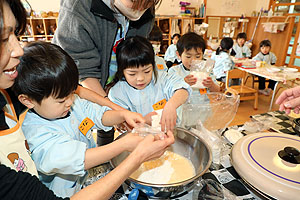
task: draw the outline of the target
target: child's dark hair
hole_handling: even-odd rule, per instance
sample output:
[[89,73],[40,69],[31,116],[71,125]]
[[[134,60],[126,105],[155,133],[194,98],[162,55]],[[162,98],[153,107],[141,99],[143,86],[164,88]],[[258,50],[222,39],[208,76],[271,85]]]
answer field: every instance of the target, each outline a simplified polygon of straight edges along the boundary
[[180,37],[180,38],[177,43],[176,47],[179,54],[181,56],[184,51],[185,50],[189,51],[189,50],[193,49],[197,50],[198,48],[202,49],[203,54],[206,48],[206,43],[202,37],[202,36],[199,35],[193,32],[189,32]]
[[259,48],[266,46],[266,47],[270,47],[271,49],[271,44],[270,40],[264,40],[262,41],[261,41],[259,46],[261,47]]
[[224,37],[221,41],[220,47],[218,47],[216,51],[216,55],[219,55],[221,51],[226,52],[227,52],[233,47],[233,43],[234,43],[232,38],[228,37]]
[[161,42],[162,40],[162,32],[160,28],[155,24],[154,25],[149,35],[148,39],[151,41]]
[[242,33],[238,33],[237,38],[238,39],[242,39],[247,40],[247,36],[245,32],[240,32]]
[[151,64],[153,67],[154,77],[156,82],[157,74],[155,64],[155,56],[153,48],[151,44],[146,38],[139,36],[135,36],[133,37],[129,37],[118,44],[116,51],[116,57],[118,68],[117,72],[116,72],[114,80],[114,84],[121,80],[125,80],[123,71],[128,68],[138,68],[141,66],[145,66]]
[[21,94],[24,94],[38,103],[40,103],[45,98],[52,96],[56,98],[62,98],[66,97],[76,90],[78,85],[79,77],[78,70],[76,65],[72,58],[60,47],[54,44],[43,42],[33,42],[24,47],[24,55],[20,59],[20,63],[17,68],[18,75],[13,86],[13,90],[17,96]]
[[171,39],[173,40],[175,37],[179,37],[177,38],[180,39],[181,35],[177,33],[175,33],[172,37]]

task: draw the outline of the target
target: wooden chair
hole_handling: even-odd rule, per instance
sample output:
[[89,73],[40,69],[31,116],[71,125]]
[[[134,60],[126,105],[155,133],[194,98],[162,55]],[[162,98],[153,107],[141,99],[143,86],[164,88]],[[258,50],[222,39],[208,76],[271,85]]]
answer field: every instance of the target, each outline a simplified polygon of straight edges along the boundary
[[[227,71],[226,84],[225,82],[226,89],[225,94],[231,93],[236,95],[240,95],[240,100],[250,100],[254,99],[254,109],[257,110],[258,106],[258,92],[257,90],[252,88],[245,85],[246,72],[238,69],[232,69],[234,70]],[[236,79],[234,78],[238,78],[242,79],[241,81],[241,85],[235,85],[229,86],[230,79]]]

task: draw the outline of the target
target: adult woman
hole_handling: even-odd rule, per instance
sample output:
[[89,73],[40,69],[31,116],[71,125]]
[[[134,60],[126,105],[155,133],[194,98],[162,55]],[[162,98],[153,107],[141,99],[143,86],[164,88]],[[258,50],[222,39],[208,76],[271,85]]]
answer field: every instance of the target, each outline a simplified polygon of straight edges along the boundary
[[[7,89],[12,86],[17,75],[16,68],[19,62],[19,57],[23,55],[23,51],[19,44],[15,34],[21,34],[24,30],[26,23],[25,11],[19,0],[0,0],[0,33],[1,37],[0,44],[0,103],[1,107],[0,118],[0,183],[0,199],[61,199],[54,196],[53,192],[49,191],[44,185],[40,183],[35,175],[37,174],[34,164],[29,155],[29,149],[26,148],[26,141],[20,128],[18,120],[18,115],[22,109],[19,104],[16,97],[12,94]],[[174,142],[174,138],[172,134],[164,140],[160,140],[151,136],[146,137],[128,157],[119,166],[106,176],[93,184],[87,187],[70,198],[72,199],[108,199],[111,195],[130,174],[144,161],[160,156],[164,151],[167,146]]]

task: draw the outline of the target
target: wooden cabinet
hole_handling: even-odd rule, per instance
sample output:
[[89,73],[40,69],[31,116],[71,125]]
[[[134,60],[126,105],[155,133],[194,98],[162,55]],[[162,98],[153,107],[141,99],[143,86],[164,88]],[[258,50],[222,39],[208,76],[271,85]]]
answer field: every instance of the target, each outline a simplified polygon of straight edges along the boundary
[[157,26],[159,26],[163,33],[163,40],[161,46],[161,51],[162,55],[163,55],[168,47],[168,46],[172,44],[172,37],[175,33],[179,33],[181,35],[185,34],[187,32],[194,31],[192,32],[197,32],[198,28],[204,21],[205,18],[195,17],[191,17],[171,16],[156,16],[155,18],[155,22]]
[[24,42],[27,42],[40,40],[48,42],[51,42],[53,38],[53,36],[57,26],[57,22],[58,18],[54,17],[42,18],[36,18],[30,17],[32,18],[27,18],[27,22],[25,34],[21,36],[20,35],[20,40]]

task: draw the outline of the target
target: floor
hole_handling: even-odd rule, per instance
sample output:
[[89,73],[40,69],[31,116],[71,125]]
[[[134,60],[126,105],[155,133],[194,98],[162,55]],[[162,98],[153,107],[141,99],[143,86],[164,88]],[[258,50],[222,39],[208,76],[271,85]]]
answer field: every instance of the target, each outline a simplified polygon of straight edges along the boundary
[[[254,102],[253,100],[249,100],[241,102],[240,103],[237,113],[235,117],[229,126],[244,124],[245,122],[250,120],[250,116],[253,115],[269,112],[269,107],[271,100],[272,95],[268,96],[267,96],[259,94],[258,107],[257,111],[253,109]],[[278,110],[279,107],[275,102],[277,98],[282,91],[284,91],[282,88],[276,95],[272,109],[273,110]],[[258,86],[256,82],[254,87],[257,88]]]

